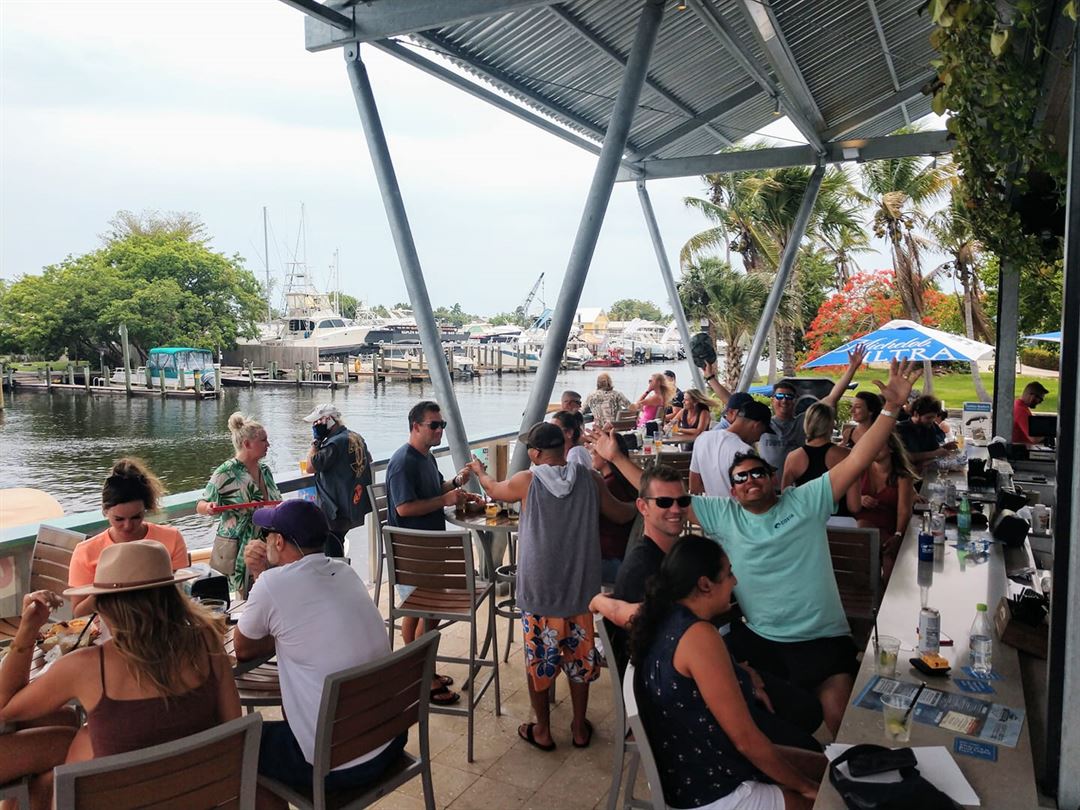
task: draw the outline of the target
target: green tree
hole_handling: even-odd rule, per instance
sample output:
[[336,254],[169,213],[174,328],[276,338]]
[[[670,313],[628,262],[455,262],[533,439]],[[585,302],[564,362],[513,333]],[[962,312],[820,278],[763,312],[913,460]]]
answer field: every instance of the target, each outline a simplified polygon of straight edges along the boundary
[[460,328],[472,321],[479,320],[476,316],[468,314],[464,311],[459,303],[455,303],[451,308],[441,306],[435,309],[433,313],[437,322],[452,325],[457,328]]
[[355,319],[361,308],[361,300],[347,293],[338,293],[338,298],[340,313],[344,319]]
[[505,312],[496,314],[487,320],[494,326],[502,326],[506,325],[524,327],[529,326],[529,320],[518,310],[513,312]]
[[91,357],[104,350],[110,363],[120,359],[117,329],[126,322],[133,350],[142,358],[156,345],[187,344],[202,347],[231,347],[239,336],[255,336],[256,322],[266,310],[261,288],[254,276],[244,268],[240,256],[227,257],[210,249],[201,224],[184,214],[184,227],[157,227],[151,214],[139,228],[139,218],[125,216],[122,227],[114,225],[103,248],[45,268],[40,275],[26,275],[13,282],[0,300],[0,348],[49,356],[67,352]]
[[607,313],[610,320],[625,321],[640,319],[657,322],[665,320],[664,313],[652,302],[629,298],[615,301],[608,309]]

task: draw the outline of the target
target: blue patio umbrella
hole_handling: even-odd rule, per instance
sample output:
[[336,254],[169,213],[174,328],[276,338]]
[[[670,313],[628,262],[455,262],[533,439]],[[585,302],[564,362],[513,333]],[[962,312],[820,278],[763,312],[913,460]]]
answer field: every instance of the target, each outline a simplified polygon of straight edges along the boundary
[[1048,332],[1025,336],[1024,340],[1034,340],[1050,342],[1061,343],[1062,339],[1062,333],[1059,329],[1059,331]]
[[968,362],[981,360],[993,355],[994,347],[960,336],[927,327],[908,320],[894,320],[885,324],[879,329],[852,340],[837,348],[804,364],[804,368],[848,365],[848,353],[861,343],[867,348],[866,363],[884,363],[895,359],[928,360],[932,362]]

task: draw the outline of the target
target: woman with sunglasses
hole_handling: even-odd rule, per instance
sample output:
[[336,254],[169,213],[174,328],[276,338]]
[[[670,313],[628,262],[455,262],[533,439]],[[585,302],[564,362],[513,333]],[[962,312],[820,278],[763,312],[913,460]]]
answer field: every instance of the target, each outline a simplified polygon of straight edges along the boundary
[[659,574],[649,582],[644,603],[630,625],[630,651],[641,718],[650,738],[667,805],[687,808],[778,810],[812,807],[826,762],[821,754],[774,745],[755,723],[748,707],[756,698],[752,679],[738,668],[711,620],[728,611],[737,580],[726,555],[716,542],[692,534],[677,541],[663,561]]
[[[234,457],[224,462],[214,470],[196,507],[197,514],[213,515],[212,507],[264,501],[280,500],[281,494],[270,469],[264,460],[270,445],[266,430],[258,421],[237,411],[229,417],[228,427],[235,451]],[[214,546],[231,548],[235,544],[236,552],[235,559],[224,561],[217,570],[229,576],[231,590],[246,593],[248,574],[243,553],[246,545],[257,532],[251,520],[254,508],[225,510],[220,513]]]
[[674,394],[674,387],[670,380],[662,373],[656,373],[651,376],[646,390],[632,407],[639,412],[637,426],[642,427],[647,423],[655,420],[660,415],[664,414],[664,410],[673,398]]

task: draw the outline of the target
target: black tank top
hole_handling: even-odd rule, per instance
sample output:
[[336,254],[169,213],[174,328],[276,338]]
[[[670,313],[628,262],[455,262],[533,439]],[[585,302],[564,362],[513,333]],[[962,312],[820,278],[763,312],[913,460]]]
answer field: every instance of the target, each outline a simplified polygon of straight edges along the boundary
[[[802,447],[808,458],[808,464],[804,473],[795,480],[795,485],[802,485],[821,477],[828,469],[826,463],[826,456],[833,446],[831,443],[820,446],[811,446],[805,443]],[[834,514],[838,516],[851,517],[845,498],[841,498]]]

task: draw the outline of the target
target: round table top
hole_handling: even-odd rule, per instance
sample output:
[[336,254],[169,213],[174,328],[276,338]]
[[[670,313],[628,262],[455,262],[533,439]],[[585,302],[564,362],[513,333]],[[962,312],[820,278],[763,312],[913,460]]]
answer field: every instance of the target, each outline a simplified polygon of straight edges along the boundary
[[469,514],[459,517],[453,507],[446,507],[443,512],[448,523],[460,527],[478,531],[497,532],[516,532],[519,528],[519,520],[512,520],[502,513],[490,522],[484,513],[474,514]]

